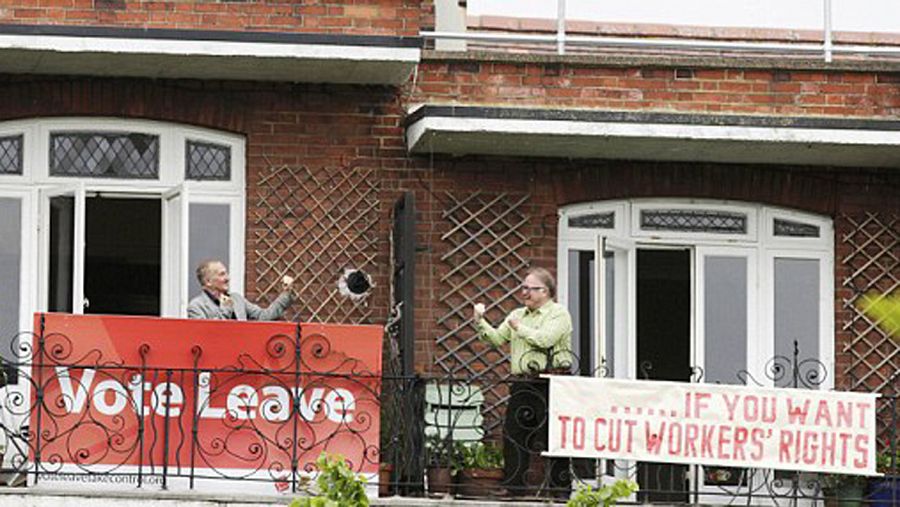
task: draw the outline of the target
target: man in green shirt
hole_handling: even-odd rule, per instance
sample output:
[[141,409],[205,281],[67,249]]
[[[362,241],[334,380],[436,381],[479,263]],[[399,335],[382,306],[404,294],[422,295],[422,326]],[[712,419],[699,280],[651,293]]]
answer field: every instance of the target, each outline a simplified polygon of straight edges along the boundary
[[556,496],[567,497],[571,483],[566,460],[549,459],[549,472],[538,453],[547,449],[548,382],[538,377],[539,373],[563,373],[575,364],[571,350],[572,323],[568,309],[554,301],[556,287],[554,277],[546,269],[536,268],[529,271],[520,289],[525,306],[512,311],[497,329],[484,319],[484,304],[475,304],[473,312],[480,338],[497,347],[510,342],[510,395],[504,423],[504,452],[505,486],[510,494],[524,495],[533,493],[537,486],[548,486]]

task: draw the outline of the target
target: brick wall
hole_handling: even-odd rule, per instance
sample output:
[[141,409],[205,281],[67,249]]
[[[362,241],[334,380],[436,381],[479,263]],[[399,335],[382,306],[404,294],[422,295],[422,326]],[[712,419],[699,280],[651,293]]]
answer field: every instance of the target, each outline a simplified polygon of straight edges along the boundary
[[0,22],[10,24],[86,25],[119,27],[288,32],[304,32],[367,35],[417,35],[419,31],[419,0],[363,0],[341,1],[315,0],[299,2],[285,1],[241,0],[229,1],[207,0],[186,1],[84,0],[11,0],[0,3]]
[[[254,215],[254,187],[269,166],[282,164],[340,168],[352,163],[376,169],[380,182],[382,203],[377,234],[376,289],[371,301],[378,322],[388,315],[388,235],[392,203],[404,191],[414,191],[417,204],[417,240],[422,248],[417,257],[416,290],[416,352],[419,371],[433,371],[434,338],[439,331],[436,321],[443,309],[437,303],[444,289],[439,280],[444,268],[439,259],[447,247],[440,237],[449,227],[442,214],[446,207],[446,192],[463,195],[477,189],[487,193],[514,192],[529,195],[527,234],[531,241],[524,253],[533,264],[555,269],[557,207],[584,201],[640,197],[690,197],[742,200],[795,208],[837,217],[845,213],[900,212],[900,174],[895,170],[876,170],[670,163],[433,156],[410,157],[406,154],[401,123],[409,96],[387,87],[269,84],[229,82],[17,76],[0,79],[0,91],[6,99],[0,106],[0,120],[47,116],[83,115],[142,118],[183,123],[241,133],[247,137],[248,228]],[[253,282],[257,270],[249,230],[246,255],[247,291],[252,298],[258,291]],[[837,292],[838,330],[841,326],[840,299],[842,292]],[[871,82],[867,86],[890,88],[886,83]],[[838,332],[838,347],[848,339]],[[836,265],[838,278],[847,270]]]
[[779,70],[752,70],[713,68],[676,68],[596,66],[554,63],[520,63],[505,61],[454,61],[431,59],[421,65],[416,88],[411,93],[413,102],[454,103],[519,106],[712,113],[873,117],[892,118],[900,114],[900,72],[870,72]]
[[[555,271],[557,254],[557,211],[559,207],[581,202],[650,197],[699,198],[743,201],[795,209],[832,217],[835,221],[835,349],[837,385],[849,385],[848,379],[841,377],[851,364],[852,356],[846,349],[853,337],[852,332],[841,330],[851,315],[843,306],[843,300],[851,295],[840,283],[851,274],[851,268],[840,262],[850,247],[841,240],[849,228],[845,215],[863,216],[867,213],[879,213],[886,217],[900,215],[900,173],[895,170],[822,168],[620,161],[572,161],[466,157],[459,159],[438,156],[431,164],[434,168],[434,184],[442,191],[465,193],[475,189],[497,193],[505,191],[528,193],[533,201],[529,231],[531,245],[526,253],[533,264]],[[430,261],[432,293],[440,296],[439,276],[441,269],[437,253],[432,252]],[[434,325],[424,337],[420,337],[420,349],[425,352],[434,346],[430,341],[442,331]],[[430,249],[442,249],[439,234],[434,234]],[[447,229],[439,220],[432,225],[438,232]],[[432,325],[439,314],[439,306],[428,310],[433,312]],[[435,372],[433,365],[423,363],[421,367]],[[881,347],[885,355],[891,354],[886,345]],[[900,267],[895,263],[892,269],[895,274]]]

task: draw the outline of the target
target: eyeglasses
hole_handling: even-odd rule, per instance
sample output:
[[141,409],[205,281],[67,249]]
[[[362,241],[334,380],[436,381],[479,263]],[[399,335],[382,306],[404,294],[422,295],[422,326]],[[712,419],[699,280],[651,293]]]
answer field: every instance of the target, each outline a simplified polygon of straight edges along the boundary
[[530,292],[537,291],[546,290],[546,287],[540,286],[531,286],[524,285],[520,286],[520,291],[524,291]]

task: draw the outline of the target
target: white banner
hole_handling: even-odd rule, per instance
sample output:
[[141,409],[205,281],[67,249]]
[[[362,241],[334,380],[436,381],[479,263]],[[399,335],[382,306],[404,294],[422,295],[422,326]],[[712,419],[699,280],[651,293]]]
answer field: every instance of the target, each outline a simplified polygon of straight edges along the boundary
[[549,456],[623,459],[636,461],[680,463],[876,475],[876,394],[667,382],[606,379],[584,377],[550,376]]

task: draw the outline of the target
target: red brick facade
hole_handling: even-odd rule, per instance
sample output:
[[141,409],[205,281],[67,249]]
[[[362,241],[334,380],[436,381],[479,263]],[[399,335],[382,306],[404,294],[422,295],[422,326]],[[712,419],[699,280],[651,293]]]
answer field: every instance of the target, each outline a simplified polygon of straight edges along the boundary
[[414,101],[452,103],[625,110],[778,115],[797,115],[894,118],[900,113],[900,72],[870,72],[783,70],[724,68],[597,66],[557,63],[525,63],[462,61],[427,61],[420,69]]
[[[161,120],[225,130],[247,136],[247,228],[255,211],[255,186],[261,173],[274,165],[336,168],[354,164],[377,169],[381,184],[381,215],[378,229],[376,291],[371,302],[381,323],[388,315],[390,209],[403,190],[415,192],[418,222],[417,239],[421,246],[416,277],[416,359],[418,371],[433,371],[434,338],[438,333],[440,275],[447,269],[437,260],[446,247],[440,236],[449,228],[442,216],[445,192],[515,192],[531,194],[528,257],[533,264],[556,269],[556,213],[560,206],[581,202],[642,197],[698,197],[764,203],[822,214],[835,218],[836,357],[841,371],[850,363],[843,349],[852,335],[841,327],[848,315],[841,300],[850,296],[840,282],[851,273],[839,260],[847,253],[839,238],[848,227],[842,216],[875,213],[896,216],[900,211],[900,174],[894,169],[825,168],[610,161],[430,156],[412,156],[406,151],[403,123],[406,108],[419,103],[757,115],[851,117],[865,119],[895,119],[900,113],[900,70],[811,70],[742,68],[738,59],[728,68],[587,64],[583,62],[450,59],[431,53],[419,67],[415,81],[399,88],[371,86],[181,81],[54,76],[4,75],[0,81],[3,98],[0,120],[55,116],[104,116]],[[416,35],[432,7],[413,0],[380,0],[345,2],[136,2],[107,0],[4,1],[0,13],[4,23],[96,25],[124,27],[308,32],[363,35]],[[247,293],[253,298],[257,264],[248,229],[246,255]]]
[[208,1],[51,0],[13,0],[0,3],[0,19],[7,24],[79,25],[142,28],[164,28],[240,31],[293,32],[368,35],[417,35],[419,31],[420,2],[411,0],[379,0],[279,2],[237,0],[232,2]]

